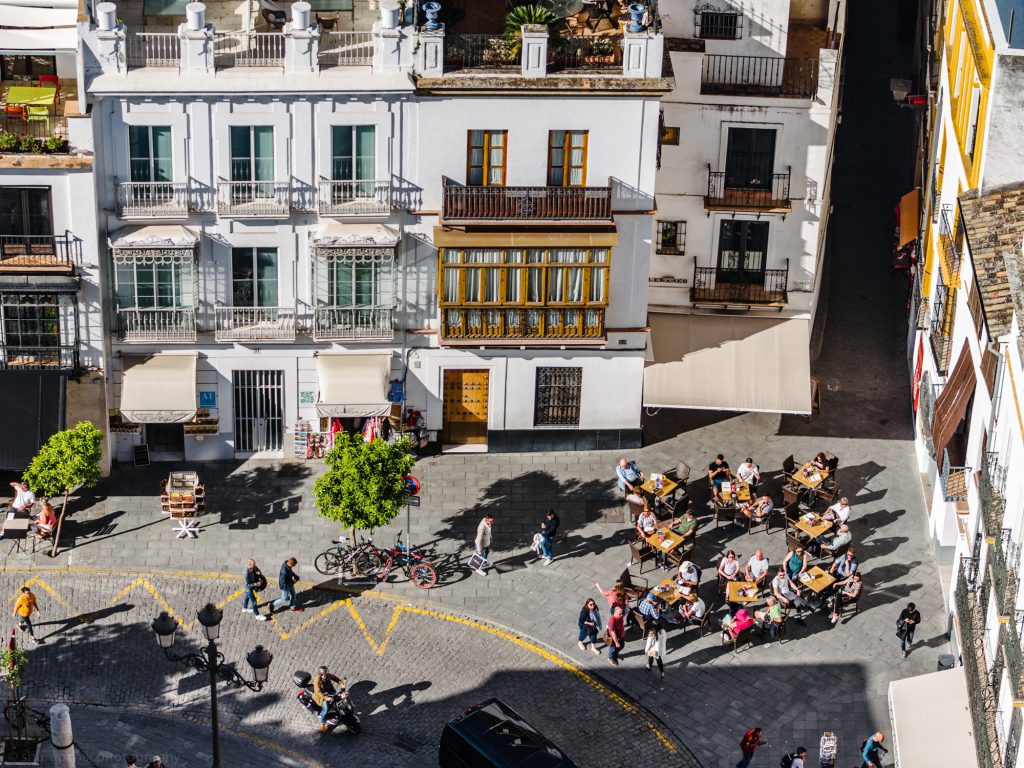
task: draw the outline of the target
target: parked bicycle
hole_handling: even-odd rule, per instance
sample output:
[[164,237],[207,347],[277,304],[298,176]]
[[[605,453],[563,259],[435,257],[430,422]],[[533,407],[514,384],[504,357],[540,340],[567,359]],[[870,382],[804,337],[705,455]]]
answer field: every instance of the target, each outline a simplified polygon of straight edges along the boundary
[[374,546],[371,539],[361,538],[359,545],[351,547],[346,539],[332,541],[333,547],[321,553],[315,558],[314,566],[319,573],[330,576],[350,576],[354,578],[368,577],[377,572],[381,567],[382,561],[379,550]]
[[416,586],[422,589],[428,589],[437,583],[437,574],[434,566],[427,561],[427,556],[433,554],[433,550],[420,550],[407,548],[401,541],[401,530],[396,538],[395,546],[390,549],[381,551],[384,560],[379,570],[378,577],[379,581],[386,583],[393,567],[400,567],[410,581]]

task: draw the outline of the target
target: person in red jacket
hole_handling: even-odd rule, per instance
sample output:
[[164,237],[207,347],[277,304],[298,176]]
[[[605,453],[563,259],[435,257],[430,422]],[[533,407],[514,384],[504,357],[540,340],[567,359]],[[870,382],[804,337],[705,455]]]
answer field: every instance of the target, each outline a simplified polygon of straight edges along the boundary
[[740,743],[740,747],[742,754],[741,760],[737,763],[736,768],[748,768],[754,756],[755,751],[758,746],[764,746],[768,744],[763,738],[762,728],[754,727],[747,731],[744,735]]
[[616,604],[612,609],[612,615],[608,622],[606,629],[606,637],[608,648],[608,663],[613,666],[618,666],[619,662],[618,657],[624,643],[625,630],[622,606]]

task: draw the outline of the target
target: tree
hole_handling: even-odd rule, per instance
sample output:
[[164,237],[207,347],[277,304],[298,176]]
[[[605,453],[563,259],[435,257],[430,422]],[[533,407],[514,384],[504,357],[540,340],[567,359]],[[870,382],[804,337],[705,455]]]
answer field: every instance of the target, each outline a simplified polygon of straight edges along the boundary
[[314,496],[319,515],[338,522],[345,528],[351,529],[352,540],[355,544],[355,529],[371,529],[386,525],[399,513],[406,500],[407,494],[403,479],[414,466],[416,459],[411,453],[411,444],[406,438],[394,444],[381,440],[365,441],[363,436],[340,432],[335,435],[335,445],[324,457],[329,470],[314,482]]
[[56,555],[62,525],[67,508],[69,494],[78,487],[95,487],[101,476],[100,462],[102,434],[91,422],[79,422],[74,428],[56,433],[41,448],[26,470],[24,480],[32,491],[42,496],[53,497],[63,493],[63,501],[54,536],[51,557]]

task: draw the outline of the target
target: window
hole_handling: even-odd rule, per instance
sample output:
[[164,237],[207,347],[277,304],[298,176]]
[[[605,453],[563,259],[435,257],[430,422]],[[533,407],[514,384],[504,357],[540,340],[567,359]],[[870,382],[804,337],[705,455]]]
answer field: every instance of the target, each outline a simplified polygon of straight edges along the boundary
[[572,131],[554,130],[549,132],[548,173],[548,185],[566,187],[586,185],[586,172],[588,131]]
[[965,147],[967,153],[973,160],[977,139],[981,93],[981,85],[975,84],[972,91],[968,121],[968,130],[966,138]]
[[48,367],[75,368],[77,349],[74,318],[75,306],[72,294],[24,293],[1,293],[0,298],[0,343],[0,367]]
[[169,126],[129,126],[129,147],[130,181],[135,182],[169,182],[173,180],[171,148],[171,130]]
[[534,420],[535,426],[579,426],[582,383],[582,367],[537,367],[536,372],[536,384]]
[[765,222],[751,221],[723,220],[720,224],[717,271],[716,278],[717,282],[759,283],[764,279],[769,224]]
[[331,265],[328,283],[327,305],[338,307],[379,307],[390,306],[392,302],[393,260],[376,258],[364,259],[351,258],[335,260]]
[[704,39],[735,40],[741,38],[741,25],[742,15],[735,11],[710,10],[698,10],[696,14],[696,25],[697,37]]
[[231,126],[230,131],[231,171],[231,181],[272,181],[274,176],[273,126]]
[[11,56],[0,56],[0,80],[7,81],[34,80],[40,75],[56,75],[56,60],[54,56],[36,55],[15,55]]
[[959,42],[956,74],[954,82],[954,86],[953,95],[954,99],[959,97],[962,82],[964,73],[965,60],[967,48],[967,39],[966,32],[961,32]]
[[373,180],[375,176],[375,126],[332,126],[332,162],[331,166],[332,180],[344,181],[357,180]]
[[50,190],[48,187],[0,187],[0,236],[52,236],[52,228]]
[[979,337],[981,336],[984,320],[983,307],[977,283],[975,280],[971,287],[968,298],[968,306],[975,330]]
[[232,307],[278,307],[277,264],[277,248],[232,248]]
[[729,127],[728,132],[725,177],[725,188],[740,189],[754,189],[771,190],[772,184],[776,131],[772,129],[735,128]]
[[135,308],[144,309],[193,307],[192,263],[175,261],[167,263],[153,259],[140,259],[137,261],[115,262],[118,307],[122,309]]
[[468,136],[468,153],[467,186],[505,186],[506,178],[507,130],[470,130]]
[[668,254],[683,255],[685,251],[686,222],[680,221],[658,221],[657,244],[657,254]]

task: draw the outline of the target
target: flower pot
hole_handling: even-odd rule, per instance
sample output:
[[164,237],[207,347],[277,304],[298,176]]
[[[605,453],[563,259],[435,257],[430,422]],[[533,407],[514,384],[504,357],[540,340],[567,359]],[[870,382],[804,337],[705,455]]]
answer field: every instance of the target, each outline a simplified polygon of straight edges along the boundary
[[428,2],[424,3],[422,7],[426,18],[425,30],[430,31],[437,31],[440,27],[438,20],[438,15],[441,9],[441,4],[435,0],[431,0]]

